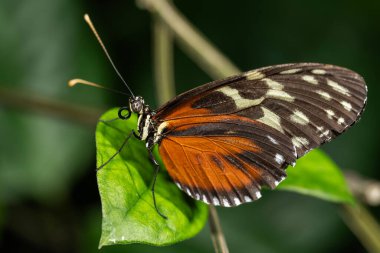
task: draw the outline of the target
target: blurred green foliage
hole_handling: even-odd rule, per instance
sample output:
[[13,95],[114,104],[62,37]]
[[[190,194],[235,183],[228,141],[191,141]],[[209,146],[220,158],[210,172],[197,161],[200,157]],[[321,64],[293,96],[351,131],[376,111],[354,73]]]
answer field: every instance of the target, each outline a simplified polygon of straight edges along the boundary
[[[197,27],[243,70],[280,63],[308,61],[336,64],[355,70],[366,79],[369,90],[368,105],[361,122],[324,148],[340,167],[354,170],[366,176],[380,180],[377,157],[379,134],[378,130],[380,102],[376,97],[379,92],[380,48],[378,44],[380,37],[380,2],[371,0],[355,1],[300,0],[286,1],[182,1],[176,0],[175,4]],[[34,96],[48,97],[54,100],[101,109],[126,104],[127,98],[87,88],[67,89],[67,79],[78,77],[101,83],[114,88],[123,89],[82,18],[84,12],[89,12],[117,65],[135,92],[143,97],[153,106],[156,91],[153,87],[150,14],[137,8],[134,1],[121,1],[117,2],[60,0],[0,1],[0,88]],[[57,118],[50,114],[30,113],[27,107],[22,109],[4,106],[0,98],[0,251],[59,252],[96,252],[101,231],[101,213],[95,174],[95,129]],[[335,205],[289,192],[267,192],[260,201],[232,209],[218,208],[231,252],[360,252],[364,249],[340,219]],[[143,245],[104,247],[103,252],[212,252],[208,229],[194,238],[169,247],[159,248]],[[179,93],[211,80],[182,51],[175,51],[176,88]],[[379,207],[373,211],[380,218]]]
[[[73,103],[81,101],[92,102],[101,106],[103,101],[99,93],[90,99],[87,93],[73,92],[67,88],[66,83],[68,79],[80,73],[86,73],[95,79],[102,79],[104,75],[99,70],[103,66],[87,56],[91,54],[93,45],[87,45],[82,41],[83,35],[81,27],[80,12],[70,18],[66,13],[76,11],[76,4],[65,1],[55,1],[48,4],[44,1],[22,1],[18,2],[6,1],[1,3],[0,25],[2,33],[0,47],[2,63],[0,63],[2,76],[0,82],[2,88],[33,96],[37,95]],[[93,155],[93,132],[74,123],[53,119],[54,115],[33,115],[29,113],[27,108],[17,111],[0,109],[0,115],[2,124],[0,134],[1,143],[0,162],[0,200],[8,202],[16,201],[20,198],[29,197],[39,201],[53,202],[61,198],[65,198],[74,180],[85,173],[86,166]],[[39,15],[43,12],[49,15]]]
[[289,166],[286,171],[288,176],[278,187],[277,189],[292,191],[320,198],[329,201],[337,202],[339,203],[354,204],[354,198],[351,193],[340,169],[323,151],[316,149],[318,150],[313,150],[303,157],[298,160],[296,166],[294,167]]

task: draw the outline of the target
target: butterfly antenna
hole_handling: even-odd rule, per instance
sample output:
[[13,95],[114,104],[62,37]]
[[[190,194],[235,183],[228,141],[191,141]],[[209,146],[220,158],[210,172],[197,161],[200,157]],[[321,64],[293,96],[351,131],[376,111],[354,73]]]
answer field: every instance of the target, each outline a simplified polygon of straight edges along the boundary
[[86,85],[89,86],[99,88],[101,88],[112,92],[121,94],[129,96],[127,95],[130,95],[124,92],[121,92],[121,91],[106,87],[96,83],[81,79],[73,79],[69,81],[68,84],[69,87],[73,87],[78,84]]
[[107,50],[92,22],[88,14],[85,14],[84,17],[85,20],[94,34],[96,38],[101,46],[109,61],[117,74],[129,91],[133,98],[135,97],[132,91],[120,73],[116,67]]

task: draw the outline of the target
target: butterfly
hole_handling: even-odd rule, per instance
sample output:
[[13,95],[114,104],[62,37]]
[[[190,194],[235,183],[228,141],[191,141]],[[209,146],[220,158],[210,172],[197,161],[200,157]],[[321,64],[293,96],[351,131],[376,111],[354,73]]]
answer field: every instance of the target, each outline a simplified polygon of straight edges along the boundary
[[263,186],[273,189],[286,177],[286,169],[288,165],[295,165],[296,160],[311,150],[333,139],[345,131],[359,119],[364,109],[367,98],[367,88],[363,78],[358,74],[348,69],[336,66],[317,63],[296,63],[271,66],[253,70],[221,80],[214,81],[195,88],[177,96],[156,110],[151,110],[142,97],[132,95],[128,106],[119,108],[119,118],[126,119],[133,113],[137,113],[138,117],[136,137],[145,142],[152,162],[157,166],[156,174],[159,167],[152,154],[153,146],[158,145],[159,153],[170,176],[178,187],[192,198],[217,206],[232,207],[261,198],[261,190]]
[[[84,18],[93,32],[114,69],[131,94],[128,106],[121,107],[118,112],[118,118],[126,120],[134,113],[138,114],[137,132],[130,133],[117,153],[99,167],[100,170],[119,153],[132,135],[145,142],[150,159],[156,168],[152,186],[153,198],[155,209],[162,217],[166,217],[157,208],[154,191],[156,177],[160,167],[153,155],[153,147],[158,145],[159,153],[169,174],[178,187],[194,199],[217,206],[232,207],[261,198],[261,190],[264,185],[273,189],[286,177],[286,169],[288,165],[295,165],[296,160],[311,150],[331,140],[342,133],[359,120],[367,101],[367,87],[363,78],[358,74],[348,69],[332,65],[316,63],[300,63],[276,65],[253,70],[221,80],[210,82],[179,95],[153,112],[141,96],[135,96],[118,71],[87,13]],[[106,87],[79,79],[69,81],[70,86],[80,83],[101,88]]]

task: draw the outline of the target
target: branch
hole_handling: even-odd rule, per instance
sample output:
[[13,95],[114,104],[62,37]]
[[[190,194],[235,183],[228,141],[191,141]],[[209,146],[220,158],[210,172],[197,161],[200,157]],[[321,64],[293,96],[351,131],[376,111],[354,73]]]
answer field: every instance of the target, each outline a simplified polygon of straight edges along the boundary
[[214,45],[203,36],[201,34],[196,28],[189,23],[186,19],[171,3],[166,0],[136,0],[139,6],[146,9],[155,14],[168,26],[179,41],[184,51],[207,73],[213,78],[217,79],[236,74],[240,72],[238,68],[233,65],[223,54],[218,51]]
[[371,206],[376,206],[380,205],[380,182],[372,179],[365,178],[357,173],[353,171],[349,171],[345,173],[345,177],[350,188],[352,192],[361,202]]
[[209,215],[210,215],[209,219],[209,223],[212,241],[213,241],[213,245],[216,253],[228,253],[229,251],[226,242],[225,237],[223,233],[219,218],[215,207],[211,204],[209,207]]
[[94,126],[102,112],[102,109],[95,109],[87,107],[76,105],[69,104],[66,102],[54,100],[47,97],[37,96],[37,95],[18,91],[0,87],[0,104],[8,107],[41,114],[45,114],[59,118],[63,118],[75,122],[90,126]]
[[153,29],[154,51],[154,66],[155,80],[157,99],[159,105],[161,105],[169,100],[175,96],[175,89],[173,67],[173,42],[171,30],[158,17],[154,16],[153,19]]
[[356,205],[344,205],[342,210],[341,215],[346,224],[350,229],[357,237],[361,242],[364,247],[369,251],[367,252],[376,253],[380,253],[380,228],[373,216],[369,212],[369,211],[360,204]]

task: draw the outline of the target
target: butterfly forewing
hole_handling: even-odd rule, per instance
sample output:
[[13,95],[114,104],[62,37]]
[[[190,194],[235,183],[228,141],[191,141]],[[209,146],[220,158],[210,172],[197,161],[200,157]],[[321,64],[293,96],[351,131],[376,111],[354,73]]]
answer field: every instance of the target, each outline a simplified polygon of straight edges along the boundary
[[159,109],[153,119],[157,123],[160,153],[169,173],[178,186],[194,198],[216,205],[234,206],[260,198],[260,190],[263,185],[273,188],[286,177],[285,168],[290,164],[294,164],[295,160],[314,148],[332,139],[356,122],[364,108],[367,90],[363,78],[354,72],[340,67],[315,63],[303,63],[272,66],[246,72],[237,76],[209,83],[178,96]]

